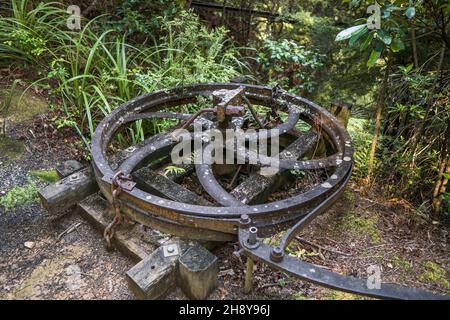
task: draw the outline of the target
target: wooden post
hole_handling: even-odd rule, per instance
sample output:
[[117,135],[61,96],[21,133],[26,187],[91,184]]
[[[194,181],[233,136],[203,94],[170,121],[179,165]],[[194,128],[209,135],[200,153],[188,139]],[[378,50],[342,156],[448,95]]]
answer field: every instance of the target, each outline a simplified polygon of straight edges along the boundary
[[217,257],[204,248],[198,245],[190,248],[179,258],[179,279],[180,287],[189,299],[206,299],[209,295],[218,285],[218,266]]
[[252,290],[253,286],[253,277],[254,261],[249,257],[247,257],[246,266],[245,279],[244,288],[244,292],[245,294],[249,294]]
[[352,106],[350,104],[340,101],[333,101],[331,105],[331,112],[345,128],[347,128],[349,119],[351,114],[351,110]]
[[141,261],[128,271],[125,273],[129,288],[137,298],[145,300],[156,299],[162,298],[176,286],[177,274],[177,266],[179,257],[182,251],[178,243],[171,243],[158,248],[154,251],[146,258]]

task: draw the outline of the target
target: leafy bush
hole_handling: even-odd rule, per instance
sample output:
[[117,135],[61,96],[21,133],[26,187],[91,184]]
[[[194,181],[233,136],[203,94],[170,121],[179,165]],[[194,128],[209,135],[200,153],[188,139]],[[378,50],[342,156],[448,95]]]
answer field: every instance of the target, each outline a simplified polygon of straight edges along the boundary
[[[190,11],[172,11],[169,18],[162,16],[155,17],[160,30],[160,41],[147,49],[131,43],[125,34],[117,32],[117,28],[104,30],[104,16],[100,16],[88,22],[84,21],[82,30],[78,32],[66,30],[67,13],[53,3],[41,4],[31,9],[27,0],[12,0],[11,17],[0,17],[0,60],[24,62],[47,75],[40,82],[50,82],[52,96],[60,100],[67,117],[57,120],[59,124],[73,125],[80,135],[86,147],[89,148],[90,139],[98,122],[120,104],[136,96],[163,88],[198,82],[227,81],[239,74],[244,65],[236,59],[238,51],[227,39],[227,31],[223,28],[209,30],[201,24],[198,17]],[[145,134],[159,130],[160,126],[144,127],[141,121],[137,121],[121,135],[120,140],[134,143],[144,139]],[[124,1],[121,8],[130,14],[133,5],[141,1]],[[148,32],[145,28],[136,27],[138,32]]]
[[366,178],[368,173],[368,169],[367,165],[369,157],[371,140],[372,140],[372,135],[370,132],[370,127],[368,119],[356,118],[349,118],[348,129],[350,135],[351,135],[353,143],[355,148],[354,155],[355,168],[354,169],[353,175],[359,179]]
[[312,92],[316,84],[314,77],[314,72],[323,66],[321,59],[323,56],[314,51],[308,50],[305,47],[294,41],[285,39],[279,41],[267,39],[263,41],[262,47],[257,56],[257,61],[261,66],[263,73],[266,73],[266,81],[279,83],[282,87],[289,88],[297,92]]
[[36,66],[45,66],[47,57],[53,55],[52,50],[59,45],[62,37],[67,39],[69,33],[64,31],[65,23],[65,19],[61,19],[62,15],[67,16],[67,14],[53,2],[47,3],[42,2],[38,5],[30,10],[28,10],[31,3],[27,0],[11,0],[11,6],[7,9],[11,16],[5,17],[0,15],[0,62],[5,63],[12,61],[26,62]]

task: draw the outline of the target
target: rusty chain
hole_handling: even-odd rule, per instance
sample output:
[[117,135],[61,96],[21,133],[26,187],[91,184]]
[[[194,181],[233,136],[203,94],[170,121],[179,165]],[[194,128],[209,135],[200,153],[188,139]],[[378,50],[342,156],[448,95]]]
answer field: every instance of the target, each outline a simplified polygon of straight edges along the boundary
[[123,216],[120,209],[121,207],[121,203],[119,197],[123,189],[127,189],[135,187],[132,181],[131,175],[126,175],[120,171],[114,175],[111,182],[112,202],[112,208],[114,212],[114,218],[112,222],[105,228],[103,235],[108,249],[112,247],[111,241],[114,235],[116,227],[121,224],[123,220]]

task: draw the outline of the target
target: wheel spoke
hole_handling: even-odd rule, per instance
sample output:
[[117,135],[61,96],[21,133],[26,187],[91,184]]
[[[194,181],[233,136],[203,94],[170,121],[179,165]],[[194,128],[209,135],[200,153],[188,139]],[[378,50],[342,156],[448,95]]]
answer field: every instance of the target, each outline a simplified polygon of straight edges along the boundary
[[[280,186],[280,181],[286,178],[285,169],[277,170],[268,170],[264,167],[262,170],[269,174],[262,174],[263,172],[257,173],[252,175],[235,188],[231,193],[237,199],[246,204],[264,203],[270,195]],[[317,140],[317,134],[313,132],[308,132],[298,138],[278,155],[282,159],[293,159],[295,160],[301,157],[313,148]]]

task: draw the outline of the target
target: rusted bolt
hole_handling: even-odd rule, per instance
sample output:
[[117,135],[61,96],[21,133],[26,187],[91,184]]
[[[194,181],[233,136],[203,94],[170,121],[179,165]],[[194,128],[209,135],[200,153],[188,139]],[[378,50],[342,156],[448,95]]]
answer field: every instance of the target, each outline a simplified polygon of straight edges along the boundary
[[246,214],[244,214],[240,216],[240,227],[243,228],[248,228],[251,222],[251,221],[250,217]]
[[270,256],[271,260],[275,262],[281,262],[283,260],[284,254],[283,250],[279,247],[276,247],[272,249]]
[[257,241],[257,235],[258,229],[255,227],[251,227],[250,229],[249,227],[249,232],[248,243],[251,245],[255,245]]

